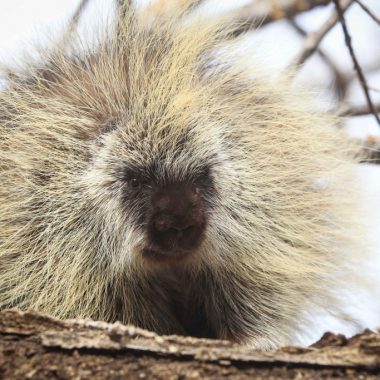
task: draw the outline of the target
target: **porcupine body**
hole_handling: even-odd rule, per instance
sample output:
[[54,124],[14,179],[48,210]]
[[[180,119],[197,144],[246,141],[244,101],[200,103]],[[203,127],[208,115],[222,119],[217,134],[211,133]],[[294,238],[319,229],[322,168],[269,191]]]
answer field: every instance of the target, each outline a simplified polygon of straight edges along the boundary
[[170,21],[157,21],[144,28],[129,10],[116,32],[100,39],[96,49],[83,47],[79,54],[52,51],[45,61],[22,75],[12,75],[0,101],[0,308],[18,307],[35,309],[61,318],[86,317],[109,321],[118,320],[162,333],[172,333],[231,339],[266,348],[288,341],[299,331],[303,310],[316,305],[337,310],[339,301],[328,289],[344,279],[344,268],[350,254],[361,247],[350,221],[355,209],[348,190],[352,187],[355,150],[333,126],[335,118],[316,111],[309,96],[291,86],[287,77],[271,81],[254,69],[253,75],[231,60],[222,42],[227,33],[224,26],[184,23],[181,15]]

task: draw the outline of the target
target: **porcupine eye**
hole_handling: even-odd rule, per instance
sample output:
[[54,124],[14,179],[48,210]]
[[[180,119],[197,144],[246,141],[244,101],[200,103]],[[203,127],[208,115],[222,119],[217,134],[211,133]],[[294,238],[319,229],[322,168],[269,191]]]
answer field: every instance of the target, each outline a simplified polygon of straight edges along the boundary
[[141,187],[141,181],[139,179],[135,178],[131,178],[129,181],[129,186],[134,190],[139,190]]
[[125,170],[122,177],[128,188],[132,193],[136,193],[139,192],[146,183],[146,179],[140,174],[135,170]]
[[194,182],[196,192],[199,193],[207,194],[209,192],[213,189],[213,181],[210,172],[210,168],[206,166],[206,167],[202,168],[196,178],[195,183]]

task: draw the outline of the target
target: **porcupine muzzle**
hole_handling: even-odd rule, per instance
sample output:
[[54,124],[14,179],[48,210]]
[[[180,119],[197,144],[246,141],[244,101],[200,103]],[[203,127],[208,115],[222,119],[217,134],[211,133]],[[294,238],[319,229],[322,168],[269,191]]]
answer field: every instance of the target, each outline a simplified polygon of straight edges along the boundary
[[166,185],[157,189],[152,197],[152,202],[153,214],[148,226],[148,230],[149,248],[144,249],[144,254],[151,258],[159,260],[176,260],[181,259],[193,252],[200,244],[203,238],[206,222],[203,202],[195,185],[188,182],[179,182]]

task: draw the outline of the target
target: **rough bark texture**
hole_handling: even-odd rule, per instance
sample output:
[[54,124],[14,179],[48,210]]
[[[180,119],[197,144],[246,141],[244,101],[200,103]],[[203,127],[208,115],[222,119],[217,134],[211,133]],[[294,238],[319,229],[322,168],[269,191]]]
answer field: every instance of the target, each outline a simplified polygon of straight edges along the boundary
[[228,342],[175,336],[160,336],[131,326],[79,320],[61,321],[35,313],[16,310],[0,312],[0,379],[7,379],[159,379],[267,379],[318,379],[335,378],[374,379],[380,377],[380,334],[368,331],[349,339],[343,336],[326,333],[320,341],[308,348],[286,347],[274,352],[260,352]]

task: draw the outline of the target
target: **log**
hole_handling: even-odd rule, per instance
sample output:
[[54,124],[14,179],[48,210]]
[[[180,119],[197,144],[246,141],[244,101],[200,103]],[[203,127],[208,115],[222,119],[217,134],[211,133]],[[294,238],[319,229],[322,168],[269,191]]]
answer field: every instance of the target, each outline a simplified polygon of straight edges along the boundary
[[168,380],[175,379],[320,379],[331,378],[374,379],[380,377],[380,333],[367,330],[349,339],[343,336],[327,333],[316,343],[309,347],[284,347],[276,351],[261,352],[248,347],[225,341],[176,336],[159,336],[154,333],[131,326],[118,323],[111,324],[86,320],[59,320],[33,312],[23,312],[16,309],[0,312],[0,379],[8,379],[156,379]]

